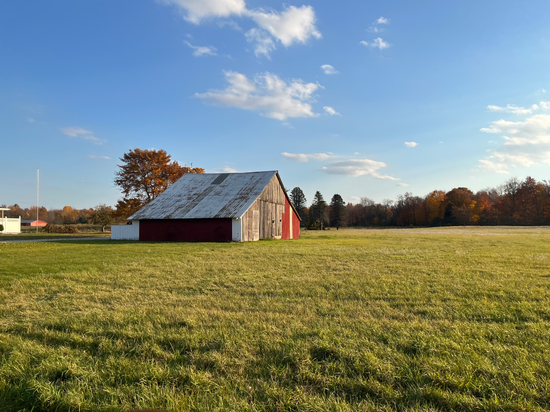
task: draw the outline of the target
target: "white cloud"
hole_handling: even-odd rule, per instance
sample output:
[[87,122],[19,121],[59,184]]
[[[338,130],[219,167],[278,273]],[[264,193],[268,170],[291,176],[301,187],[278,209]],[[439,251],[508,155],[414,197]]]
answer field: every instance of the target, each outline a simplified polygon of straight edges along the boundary
[[[322,171],[328,174],[340,175],[356,177],[358,176],[369,175],[382,180],[400,181],[400,179],[387,175],[380,174],[379,169],[386,167],[385,163],[363,158],[355,158],[351,156],[340,155],[329,152],[322,153],[298,154],[283,152],[282,155],[288,159],[299,162],[308,162],[312,160],[324,161],[332,159],[342,159],[329,163],[321,168]],[[356,152],[355,155],[360,154]]]
[[246,40],[250,43],[255,44],[254,52],[257,57],[263,54],[269,59],[270,57],[270,52],[276,49],[275,43],[268,33],[264,31],[259,29],[254,28],[245,33]]
[[315,25],[315,13],[312,7],[304,5],[300,7],[291,6],[286,8],[283,12],[275,12],[277,11],[266,12],[262,10],[254,11],[249,11],[248,14],[260,27],[268,32],[286,46],[289,46],[296,42],[305,43],[312,37],[318,38],[322,37]]
[[398,181],[400,179],[387,175],[382,175],[377,171],[387,165],[385,163],[367,159],[348,159],[346,160],[338,161],[330,163],[322,168],[325,173],[332,174],[356,177],[365,175],[369,175],[382,180],[387,180]]
[[417,146],[419,144],[413,141],[411,142],[404,142],[404,145],[407,147],[412,148]]
[[86,130],[79,127],[69,127],[65,128],[60,129],[62,133],[68,136],[73,137],[79,138],[91,141],[96,144],[102,144],[105,140],[98,138],[94,136],[92,131]]
[[369,28],[368,31],[375,33],[378,33],[384,31],[384,29],[380,27],[378,27],[379,25],[384,24],[384,25],[389,24],[389,19],[386,18],[381,16],[381,17],[376,20]]
[[202,19],[220,17],[228,17],[232,15],[242,15],[247,12],[244,0],[157,0],[163,4],[176,6],[182,13],[185,20],[198,25]]
[[334,158],[342,157],[329,152],[327,153],[299,154],[295,154],[284,152],[281,154],[288,159],[299,162],[307,162],[310,160],[326,160]]
[[541,101],[540,104],[540,109],[543,110],[550,110],[550,101],[544,102]]
[[217,54],[217,50],[215,47],[211,46],[195,46],[190,43],[191,42],[185,41],[184,43],[194,50],[193,55],[197,57],[210,55],[211,56],[216,56]]
[[492,171],[496,173],[501,173],[506,174],[510,173],[505,169],[507,169],[507,165],[501,163],[497,163],[487,159],[481,159],[479,160],[480,164],[480,168],[488,171]]
[[305,83],[299,79],[288,84],[273,74],[269,73],[258,75],[251,81],[243,74],[227,70],[225,74],[228,85],[224,90],[211,90],[205,93],[196,93],[195,97],[199,98],[208,103],[228,107],[233,107],[245,110],[259,111],[262,116],[282,120],[289,118],[306,117],[315,117],[319,116],[308,102],[313,101],[313,94],[321,85],[314,83]]
[[110,160],[112,158],[105,156],[88,155],[87,157],[91,159]]
[[[287,7],[281,12],[261,9],[251,10],[247,9],[244,0],[156,0],[160,3],[177,7],[185,19],[195,24],[199,24],[203,19],[229,17],[233,15],[247,17],[251,19],[258,25],[259,29],[253,29],[246,34],[247,40],[258,44],[255,49],[256,56],[263,54],[268,57],[271,50],[275,49],[274,40],[269,41],[265,38],[271,36],[287,47],[295,43],[306,43],[311,37],[318,38],[322,37],[315,25],[316,19],[313,7],[304,5],[300,7],[291,6]],[[234,21],[218,23],[240,31],[242,30]]]
[[34,118],[28,117],[27,120],[27,122],[32,123],[34,123],[36,120]]
[[402,183],[398,183],[397,186],[404,187],[408,187],[409,185],[410,184]]
[[366,47],[374,48],[378,48],[381,50],[388,48],[392,45],[382,39],[383,38],[378,37],[371,42],[369,43],[365,41],[361,41],[360,44],[364,45]]
[[217,168],[216,171],[220,173],[237,173],[239,172],[235,169],[231,167],[226,165],[227,166],[225,166],[221,168]]
[[341,114],[336,111],[331,107],[327,106],[324,106],[323,108],[327,114],[332,116],[335,115],[341,116]]
[[503,112],[517,114],[530,114],[534,111],[538,110],[539,108],[538,104],[534,104],[529,108],[519,107],[515,105],[509,104],[505,107],[503,107],[492,105],[487,106],[487,110],[488,109],[493,112]]
[[527,118],[523,121],[515,122],[503,120],[493,121],[489,127],[480,129],[482,132],[502,135],[503,143],[500,148],[489,151],[490,155],[484,159],[479,160],[481,169],[492,171],[498,173],[508,173],[507,170],[510,166],[514,167],[521,166],[528,167],[542,163],[550,164],[550,115],[546,114],[538,114]]
[[339,73],[333,66],[328,64],[323,64],[325,65],[320,66],[324,73],[328,75],[337,74]]

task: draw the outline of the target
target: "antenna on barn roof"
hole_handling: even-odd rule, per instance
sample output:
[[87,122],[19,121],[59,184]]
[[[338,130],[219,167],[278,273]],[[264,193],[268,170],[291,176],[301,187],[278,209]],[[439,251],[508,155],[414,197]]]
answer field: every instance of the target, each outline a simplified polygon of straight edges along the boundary
[[39,207],[39,168],[37,168],[37,211],[36,232],[38,233]]

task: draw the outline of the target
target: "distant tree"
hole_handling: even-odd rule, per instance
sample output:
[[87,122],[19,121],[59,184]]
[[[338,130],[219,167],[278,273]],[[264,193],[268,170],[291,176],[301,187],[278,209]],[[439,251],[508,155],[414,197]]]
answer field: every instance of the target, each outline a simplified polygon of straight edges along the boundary
[[305,196],[303,192],[298,186],[291,190],[290,196],[291,200],[295,207],[301,219],[301,226],[305,226],[308,218],[307,213],[307,201]]
[[114,182],[121,190],[124,196],[123,203],[134,206],[140,203],[138,209],[153,200],[158,196],[182,176],[187,173],[204,173],[204,168],[193,168],[192,165],[188,166],[182,166],[176,161],[171,161],[171,157],[165,150],[142,150],[137,148],[124,154],[120,160],[122,164],[118,165],[119,169],[115,174],[115,178]]
[[[314,196],[313,202],[309,210],[309,215],[310,221],[312,221],[315,228],[322,230],[328,223],[328,206],[321,193],[317,191]],[[309,222],[307,226],[310,226]]]
[[101,225],[102,227],[102,232],[105,232],[105,227],[113,223],[114,221],[112,208],[104,204],[100,204],[95,207],[90,217],[91,222],[94,224]]
[[[22,215],[22,219],[31,220],[36,220],[37,218],[37,211],[36,206],[33,206],[29,209],[25,209],[25,213]],[[46,208],[42,206],[43,207],[39,207],[38,220],[47,221],[48,217],[48,212]]]
[[[18,204],[14,204],[14,205],[9,206],[10,211],[6,211],[5,216],[9,218],[16,218],[20,216],[24,216],[25,212]],[[4,204],[2,207],[6,207]]]
[[61,214],[62,220],[64,224],[71,224],[76,223],[79,217],[79,215],[78,211],[74,209],[70,206],[65,206],[62,211]]
[[329,218],[330,216],[330,226],[338,228],[347,226],[348,219],[347,209],[343,199],[339,194],[335,194],[331,200]]
[[[472,217],[476,202],[471,199],[473,192],[465,187],[458,187],[460,188],[455,188],[445,194],[448,203],[446,206],[443,219],[446,224],[465,225],[472,223]],[[450,220],[449,217],[449,205],[451,205],[450,214]]]
[[426,219],[428,225],[436,226],[440,225],[444,217],[445,209],[444,202],[446,198],[445,192],[438,190],[434,190],[425,197],[424,200],[425,207]]

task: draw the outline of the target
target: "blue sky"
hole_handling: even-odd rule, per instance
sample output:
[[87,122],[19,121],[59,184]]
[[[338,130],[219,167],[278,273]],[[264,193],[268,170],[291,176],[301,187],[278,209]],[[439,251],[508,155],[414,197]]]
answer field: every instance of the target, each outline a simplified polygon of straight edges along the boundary
[[352,203],[365,196],[380,202],[408,191],[418,195],[465,185],[473,191],[500,184],[511,177],[550,179],[550,1],[352,1],[344,2],[324,1],[296,2],[225,0],[138,0],[22,1],[8,0],[0,3],[0,175],[2,179],[0,203],[33,206],[36,196],[36,167],[41,169],[41,204],[47,207],[92,207],[103,202],[113,206],[121,196],[113,182],[118,158],[131,148],[165,149],[175,160],[205,168],[207,172],[278,170],[287,188],[301,186],[310,202],[318,189],[328,201],[336,192]]

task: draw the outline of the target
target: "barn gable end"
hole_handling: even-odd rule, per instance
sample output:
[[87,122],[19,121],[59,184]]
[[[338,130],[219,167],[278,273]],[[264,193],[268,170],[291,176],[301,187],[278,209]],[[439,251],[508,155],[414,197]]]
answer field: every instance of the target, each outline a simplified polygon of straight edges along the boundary
[[248,210],[243,216],[242,220],[243,224],[243,234],[242,241],[249,241],[273,238],[278,239],[282,239],[282,216],[284,211],[286,196],[278,178],[274,175],[266,187]]

